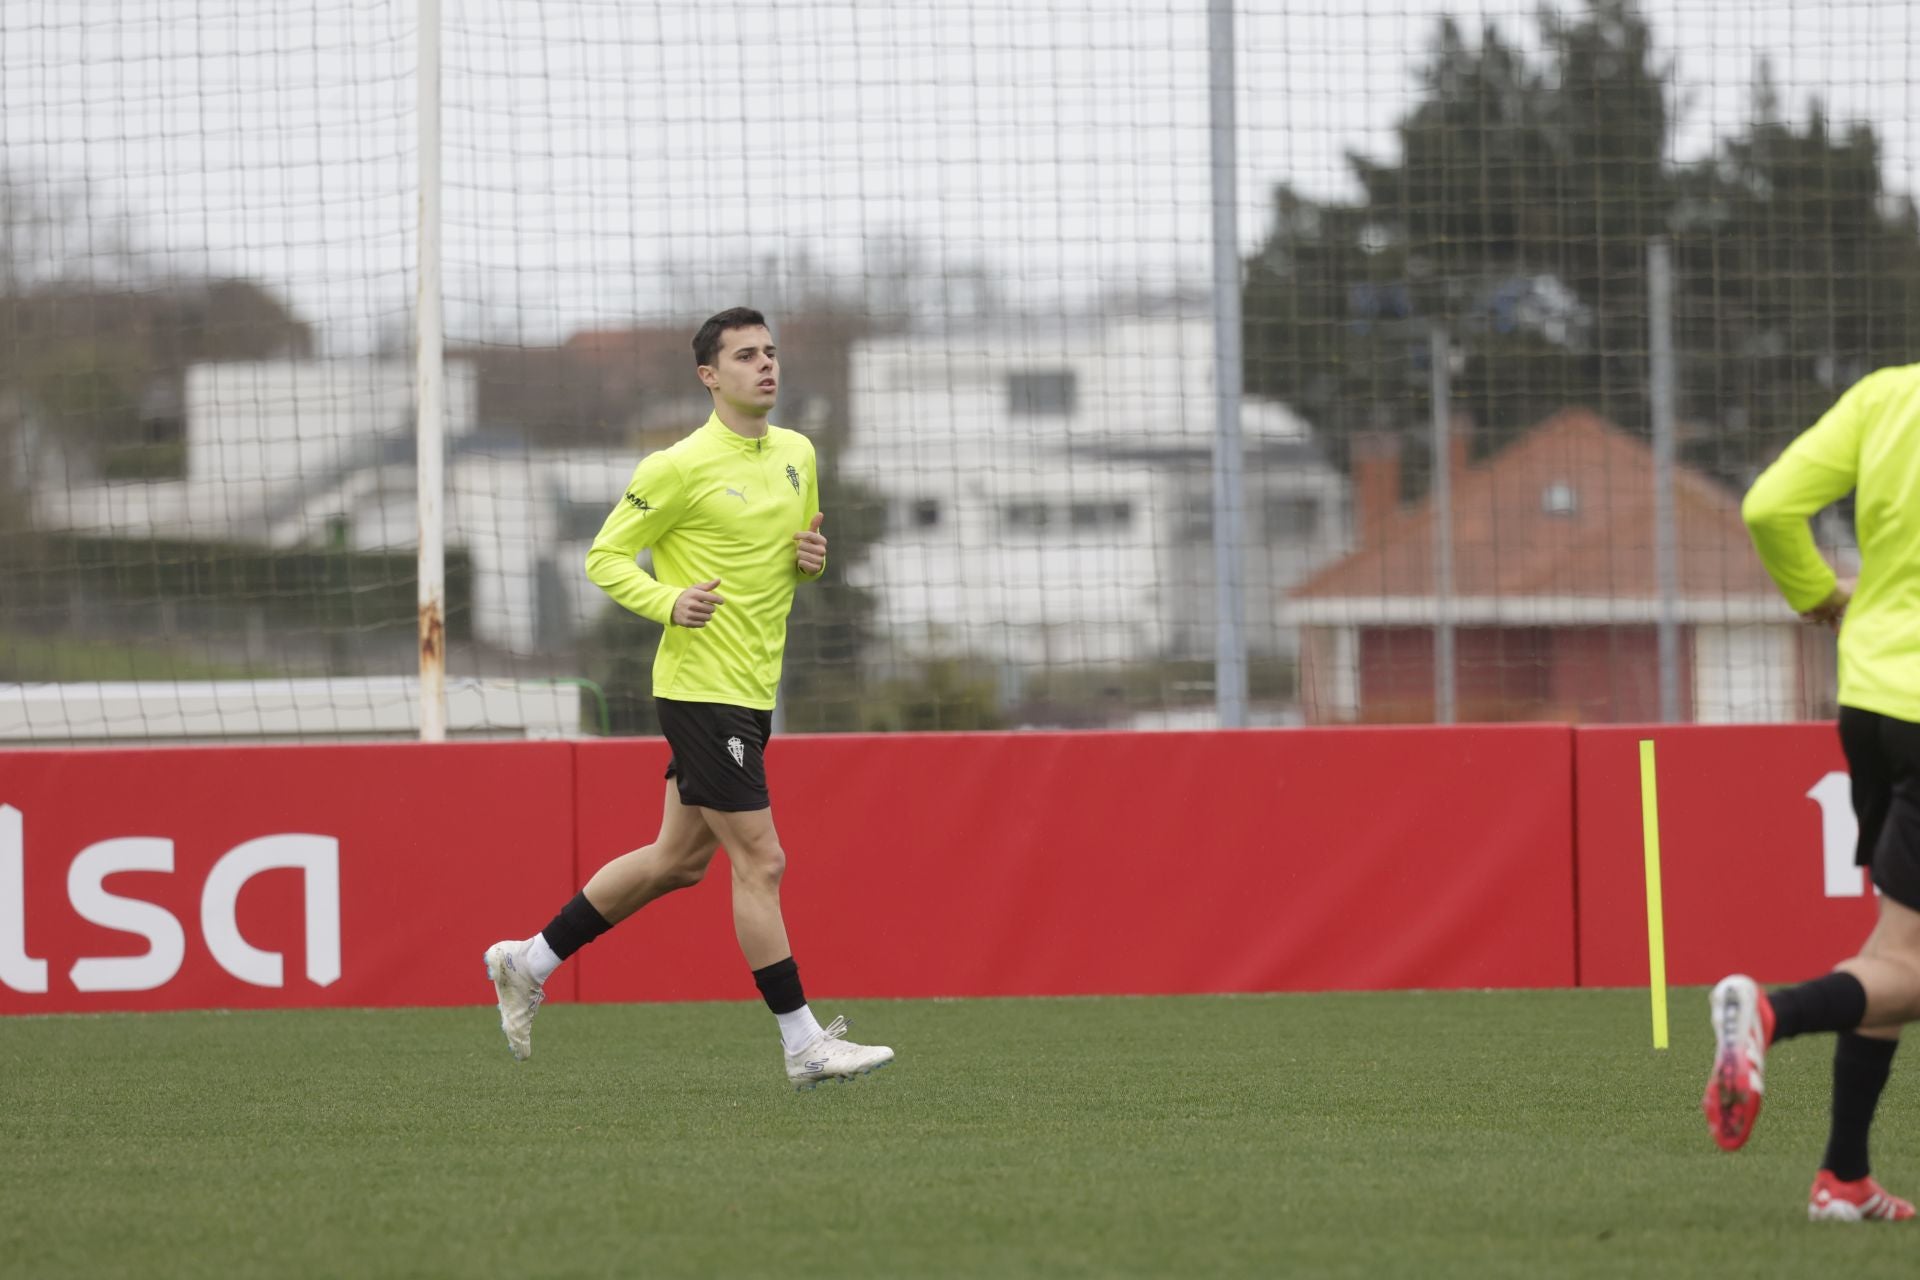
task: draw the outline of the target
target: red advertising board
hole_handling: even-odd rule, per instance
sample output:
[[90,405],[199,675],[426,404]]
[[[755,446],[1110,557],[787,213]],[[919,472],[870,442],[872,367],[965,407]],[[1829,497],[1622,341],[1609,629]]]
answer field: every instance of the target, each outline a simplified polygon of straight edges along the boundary
[[1853,861],[1854,828],[1843,755],[1831,723],[1741,727],[1592,728],[1576,732],[1579,976],[1581,986],[1644,985],[1649,977],[1639,741],[1655,741],[1667,975],[1672,984],[1702,984],[1739,970],[1771,983],[1816,977],[1856,950],[1873,924],[1873,891]]
[[[1569,985],[1573,983],[1572,732],[1560,726],[1448,729],[1324,729],[1224,733],[833,736],[776,740],[768,752],[775,811],[789,859],[782,899],[809,996],[913,997]],[[576,959],[584,1000],[750,997],[754,992],[732,937],[724,859],[703,884],[654,904]],[[666,752],[656,743],[615,741],[577,749],[581,874],[654,836]]]
[[[466,1005],[491,999],[480,956],[488,943],[526,927],[530,904],[558,903],[572,892],[572,748],[560,743],[486,744],[0,752],[0,1012],[396,1005]],[[569,977],[554,992],[571,994]]]
[[[1552,726],[1451,729],[1367,728],[1201,734],[1044,734],[789,738],[769,752],[776,810],[790,858],[784,903],[809,991],[821,997],[1206,992],[1484,986],[1566,986],[1574,981],[1573,737],[1570,730]],[[485,1003],[479,953],[492,940],[535,932],[601,862],[653,838],[664,788],[662,742],[225,748],[0,753],[0,1012]],[[579,955],[552,984],[552,995],[607,1001],[753,997],[732,932],[725,857],[703,885],[657,903]]]

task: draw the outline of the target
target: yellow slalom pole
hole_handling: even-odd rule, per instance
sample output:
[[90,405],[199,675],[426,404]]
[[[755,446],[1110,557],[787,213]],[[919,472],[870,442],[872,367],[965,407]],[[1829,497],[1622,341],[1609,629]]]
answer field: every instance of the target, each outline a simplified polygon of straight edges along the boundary
[[1669,1039],[1657,797],[1654,741],[1649,739],[1639,741],[1639,749],[1649,956],[1653,1046],[1657,1050],[1668,1049]]

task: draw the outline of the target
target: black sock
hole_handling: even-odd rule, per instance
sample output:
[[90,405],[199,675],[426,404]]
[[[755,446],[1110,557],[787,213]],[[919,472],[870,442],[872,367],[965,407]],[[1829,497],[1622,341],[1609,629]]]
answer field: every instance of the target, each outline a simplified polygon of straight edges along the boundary
[[569,901],[542,931],[547,943],[561,960],[567,959],[582,947],[610,929],[612,925],[593,907],[582,891]]
[[1849,973],[1838,971],[1807,983],[1770,993],[1769,998],[1775,1015],[1774,1042],[1814,1032],[1850,1032],[1861,1025],[1866,1015],[1867,996],[1859,980]]
[[1869,1132],[1881,1093],[1887,1080],[1898,1042],[1867,1037],[1850,1032],[1838,1036],[1834,1058],[1831,1130],[1822,1166],[1844,1182],[1866,1177],[1870,1171],[1868,1151]]
[[769,1008],[776,1015],[797,1011],[806,1004],[794,959],[790,956],[768,966],[752,971],[753,978]]

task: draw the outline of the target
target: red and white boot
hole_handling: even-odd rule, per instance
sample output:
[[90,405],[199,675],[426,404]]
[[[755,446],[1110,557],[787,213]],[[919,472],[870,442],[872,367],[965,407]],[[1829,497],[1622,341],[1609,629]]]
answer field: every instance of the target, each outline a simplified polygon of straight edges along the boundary
[[1840,1181],[1829,1170],[1821,1169],[1810,1191],[1808,1215],[1810,1221],[1903,1221],[1915,1217],[1915,1206],[1909,1201],[1889,1194],[1870,1176],[1853,1181]]
[[1716,1044],[1715,1062],[1701,1104],[1714,1140],[1726,1151],[1737,1150],[1749,1140],[1764,1096],[1763,1072],[1766,1050],[1773,1036],[1774,1018],[1770,1002],[1751,977],[1733,974],[1716,985],[1710,994],[1710,1009]]

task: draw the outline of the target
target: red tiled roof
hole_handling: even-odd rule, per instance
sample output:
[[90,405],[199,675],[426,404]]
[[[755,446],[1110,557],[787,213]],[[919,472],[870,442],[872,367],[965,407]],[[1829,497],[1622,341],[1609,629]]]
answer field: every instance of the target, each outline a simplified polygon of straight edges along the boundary
[[613,330],[582,330],[567,337],[563,349],[570,355],[587,361],[644,362],[676,361],[685,365],[691,377],[692,362],[691,333],[673,329],[653,327],[635,327]]
[[[1452,487],[1455,596],[1652,597],[1656,592],[1653,547],[1654,505],[1652,449],[1590,411],[1576,408],[1558,412],[1496,456],[1456,476]],[[1769,594],[1774,590],[1750,544],[1735,495],[1699,472],[1676,466],[1674,486],[1680,596],[1692,598]],[[1293,594],[1300,599],[1431,597],[1434,593],[1433,514],[1430,497],[1387,518],[1377,540],[1314,575]],[[1547,495],[1558,485],[1573,496],[1573,511],[1557,514],[1548,509]]]

